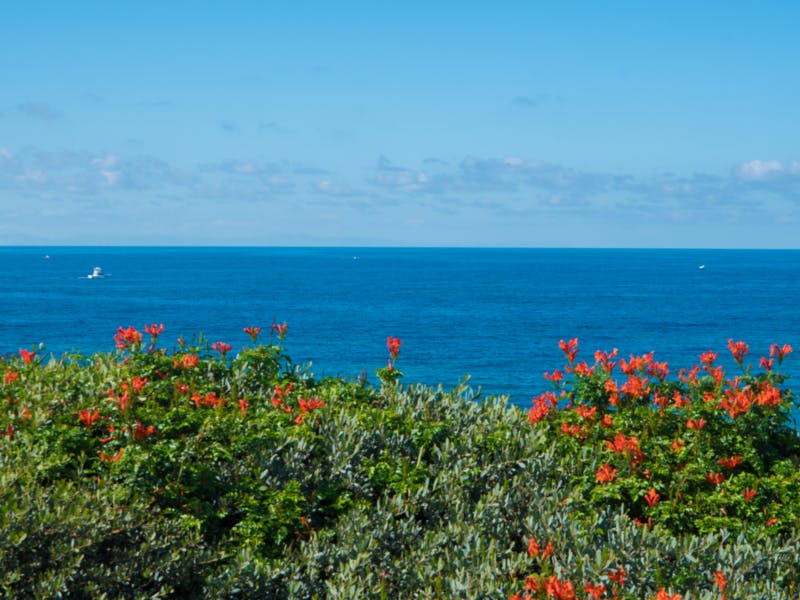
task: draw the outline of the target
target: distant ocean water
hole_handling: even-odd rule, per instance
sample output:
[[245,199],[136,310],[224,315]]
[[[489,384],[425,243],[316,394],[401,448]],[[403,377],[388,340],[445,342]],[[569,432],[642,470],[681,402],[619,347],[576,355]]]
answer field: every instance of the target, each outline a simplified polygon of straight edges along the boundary
[[[541,373],[564,366],[558,340],[579,337],[580,357],[592,363],[594,350],[618,348],[621,356],[653,351],[673,369],[693,366],[704,350],[715,349],[726,368],[735,369],[726,345],[729,338],[748,342],[755,365],[773,342],[794,346],[782,369],[796,395],[800,388],[800,251],[739,250],[475,249],[313,248],[0,247],[0,353],[9,354],[43,341],[49,353],[111,351],[117,326],[165,323],[160,343],[172,350],[179,335],[191,340],[200,331],[211,341],[223,340],[239,348],[250,341],[241,328],[251,325],[264,326],[264,336],[273,320],[289,324],[286,346],[295,363],[310,363],[313,374],[356,378],[363,370],[374,383],[374,370],[386,364],[386,336],[403,339],[398,366],[405,374],[404,381],[451,387],[469,373],[471,385],[487,394],[507,394],[522,407],[548,386]],[[87,280],[94,266],[100,266],[111,277]]]

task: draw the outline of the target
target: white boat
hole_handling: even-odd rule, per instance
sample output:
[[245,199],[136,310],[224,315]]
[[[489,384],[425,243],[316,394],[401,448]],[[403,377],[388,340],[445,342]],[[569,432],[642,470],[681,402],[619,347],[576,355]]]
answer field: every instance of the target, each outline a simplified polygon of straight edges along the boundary
[[96,279],[108,277],[109,275],[104,274],[101,267],[95,267],[93,268],[93,272],[87,276],[87,278],[92,279]]

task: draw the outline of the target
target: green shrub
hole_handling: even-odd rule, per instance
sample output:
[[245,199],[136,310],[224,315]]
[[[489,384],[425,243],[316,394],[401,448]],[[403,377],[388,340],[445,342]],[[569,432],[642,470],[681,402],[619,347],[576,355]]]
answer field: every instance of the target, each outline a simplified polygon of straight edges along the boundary
[[[117,352],[44,360],[30,353],[0,360],[0,536],[0,595],[9,598],[462,598],[559,597],[650,598],[655,597],[720,598],[723,584],[728,597],[791,598],[798,596],[797,550],[800,489],[798,433],[788,425],[792,402],[772,364],[755,376],[744,364],[738,378],[727,379],[707,353],[698,368],[671,379],[651,354],[620,362],[617,376],[615,356],[598,353],[593,367],[576,361],[577,342],[563,342],[569,368],[548,376],[555,388],[536,398],[528,413],[500,398],[476,399],[464,382],[451,391],[402,384],[396,365],[400,342],[390,337],[391,363],[379,371],[380,387],[334,378],[318,379],[293,365],[279,344],[257,344],[258,331],[249,330],[253,345],[230,357],[226,343],[183,343],[173,355],[157,348],[158,327],[149,325],[150,344],[133,327],[117,331]],[[742,345],[730,344],[741,365]],[[782,361],[787,348],[772,349]],[[286,325],[275,330],[281,342]]]

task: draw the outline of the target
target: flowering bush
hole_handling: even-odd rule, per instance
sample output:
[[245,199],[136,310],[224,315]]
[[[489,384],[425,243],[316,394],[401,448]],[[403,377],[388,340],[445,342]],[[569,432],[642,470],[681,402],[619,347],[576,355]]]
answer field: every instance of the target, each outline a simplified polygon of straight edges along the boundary
[[546,374],[552,388],[538,397],[526,412],[499,399],[479,399],[463,384],[450,391],[401,383],[399,338],[388,337],[389,364],[378,371],[381,387],[335,378],[319,379],[293,364],[280,345],[288,329],[273,323],[269,343],[259,344],[260,326],[245,326],[242,339],[252,344],[233,353],[234,340],[182,342],[172,355],[156,346],[164,325],[145,325],[148,340],[132,325],[116,331],[114,352],[53,358],[28,350],[0,359],[0,597],[231,598],[626,598],[795,598],[800,580],[796,562],[800,497],[797,432],[788,425],[791,400],[775,370],[792,349],[776,345],[754,375],[745,363],[747,345],[731,342],[731,351],[742,372],[731,378],[718,367],[714,353],[704,353],[698,365],[670,379],[669,367],[649,355],[622,360],[613,353],[597,353],[593,366],[578,361],[578,340],[562,342],[568,367]]

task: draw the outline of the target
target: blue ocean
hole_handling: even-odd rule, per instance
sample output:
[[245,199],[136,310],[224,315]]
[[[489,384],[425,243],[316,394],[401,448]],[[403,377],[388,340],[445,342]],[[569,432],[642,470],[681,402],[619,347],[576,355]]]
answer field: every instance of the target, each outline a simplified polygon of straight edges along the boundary
[[[386,336],[403,339],[398,365],[406,382],[452,387],[469,375],[470,385],[484,396],[505,394],[522,407],[549,385],[541,374],[564,366],[559,339],[579,338],[580,357],[592,363],[594,350],[618,348],[622,357],[654,350],[656,359],[669,362],[673,372],[696,364],[702,351],[718,350],[722,364],[736,371],[726,345],[729,338],[748,342],[755,366],[772,343],[791,344],[797,351],[788,356],[783,369],[795,394],[800,388],[800,251],[739,250],[307,248],[0,247],[0,353],[9,354],[43,343],[47,353],[111,351],[116,328],[162,322],[166,328],[159,341],[171,351],[179,336],[191,340],[201,333],[211,342],[222,340],[238,348],[249,343],[244,326],[263,326],[265,335],[273,322],[289,324],[285,344],[295,363],[306,364],[315,376],[336,375],[354,379],[364,372],[374,384],[374,370],[387,364]],[[87,278],[98,265],[108,277]]]

